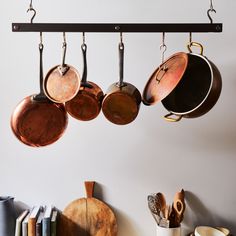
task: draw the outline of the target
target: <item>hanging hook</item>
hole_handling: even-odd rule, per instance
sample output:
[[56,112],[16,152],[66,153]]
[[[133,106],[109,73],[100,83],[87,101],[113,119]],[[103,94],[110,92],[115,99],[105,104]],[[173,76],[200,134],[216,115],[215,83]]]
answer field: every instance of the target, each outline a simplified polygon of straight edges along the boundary
[[120,32],[120,39],[119,48],[122,49],[124,48],[123,39],[123,34],[124,33]]
[[214,1],[210,0],[210,7],[207,12],[207,14],[211,24],[213,23],[213,20],[210,14],[212,12],[216,13],[216,11],[213,6],[213,2]]
[[35,17],[37,12],[36,11],[33,7],[32,0],[30,2],[30,3],[29,7],[27,11],[27,14],[30,10],[31,12],[32,10],[33,14],[31,18],[30,23],[33,23],[33,21]]
[[164,62],[165,54],[166,50],[167,52],[167,47],[165,43],[165,32],[163,32],[162,37],[162,44],[160,46],[160,51],[162,51],[162,64]]
[[190,32],[189,35],[189,44],[193,43],[192,42],[192,32]]
[[42,48],[43,47],[43,43],[42,32],[40,32],[40,39],[39,48]]
[[85,32],[83,32],[82,35],[82,43],[81,47],[84,53],[85,51],[86,53],[87,46],[85,40]]
[[82,39],[84,45],[85,43],[85,32],[82,33]]
[[62,48],[63,52],[62,55],[62,62],[61,64],[58,68],[61,75],[62,76],[64,76],[69,69],[69,65],[68,67],[65,62],[67,48],[66,37],[65,32],[63,32],[63,43]]

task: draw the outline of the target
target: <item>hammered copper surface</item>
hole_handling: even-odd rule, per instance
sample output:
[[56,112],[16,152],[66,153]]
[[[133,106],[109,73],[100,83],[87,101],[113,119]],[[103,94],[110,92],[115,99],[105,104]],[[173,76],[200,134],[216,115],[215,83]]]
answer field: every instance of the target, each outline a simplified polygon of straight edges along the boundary
[[69,69],[63,76],[60,72],[58,68],[60,66],[57,66],[51,69],[47,74],[44,81],[44,91],[47,97],[54,102],[61,103],[67,102],[68,101],[75,97],[80,87],[80,76],[77,70],[71,66],[66,65],[69,66]]
[[115,84],[111,85],[105,98],[103,99],[102,108],[103,113],[108,120],[115,124],[120,125],[125,125],[130,123],[135,120],[138,114],[141,101],[141,95],[137,88],[134,86],[126,82],[126,86],[119,88]]
[[188,57],[186,53],[182,52],[175,54],[165,61],[161,66],[156,69],[147,82],[143,92],[143,103],[146,105],[152,105],[160,101],[166,97],[177,85],[182,78],[183,75],[187,67],[188,61]]
[[36,147],[49,145],[56,141],[61,137],[65,130],[67,126],[68,121],[68,117],[63,104],[55,104],[48,100],[47,102],[43,101],[35,101],[31,95],[20,102],[14,111],[11,117],[11,127],[14,133],[19,140],[24,143],[30,146]]
[[91,120],[95,118],[99,115],[101,109],[101,105],[104,94],[99,86],[92,82],[88,81],[87,84],[92,86],[93,87],[87,86],[81,86],[79,91],[75,97],[71,100],[65,103],[65,107],[67,111],[70,115],[76,119],[83,121],[87,121]]

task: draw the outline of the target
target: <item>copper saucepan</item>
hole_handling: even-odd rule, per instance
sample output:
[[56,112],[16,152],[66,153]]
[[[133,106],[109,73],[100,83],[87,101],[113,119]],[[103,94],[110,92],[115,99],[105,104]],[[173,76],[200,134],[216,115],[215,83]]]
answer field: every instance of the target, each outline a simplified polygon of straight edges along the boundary
[[97,117],[100,112],[103,97],[103,93],[100,87],[96,84],[90,81],[87,81],[87,57],[86,59],[87,46],[84,42],[81,46],[83,57],[84,67],[82,79],[80,88],[77,94],[74,98],[69,101],[65,103],[65,107],[68,113],[73,117],[79,120],[84,121],[88,121],[93,119]]
[[67,127],[68,119],[67,113],[65,109],[63,104],[57,104],[50,101],[45,95],[43,89],[43,63],[42,61],[43,45],[41,42],[39,46],[40,56],[40,93],[36,95],[32,95],[27,97],[20,102],[14,111],[11,117],[11,127],[13,132],[18,139],[25,144],[30,146],[35,147],[45,146],[51,144],[59,139],[62,135]]
[[123,81],[123,75],[124,53],[124,44],[121,42],[119,45],[119,56],[120,62],[119,60],[120,70],[120,78],[119,82],[111,85],[108,89],[103,101],[102,105],[102,109],[103,113],[108,120],[115,124],[120,125],[125,125],[131,123],[137,117],[139,110],[140,104],[142,99],[139,90],[133,85],[129,83]]
[[[164,106],[170,113],[165,116],[165,119],[172,122],[179,121],[182,117],[189,118],[195,118],[203,115],[212,109],[216,103],[220,95],[222,88],[222,82],[221,75],[217,67],[208,59],[203,55],[203,46],[196,42],[190,42],[188,45],[189,54],[188,52],[188,63],[181,80],[175,88],[167,97],[162,100],[162,103]],[[192,46],[200,47],[200,54],[196,54],[192,52]]]
[[79,90],[80,86],[80,77],[79,73],[75,68],[70,65],[66,64],[65,61],[67,45],[65,38],[65,34],[64,36],[64,40],[62,48],[63,50],[62,62],[61,65],[58,65],[50,69],[46,76],[44,80],[44,91],[46,95],[51,101],[59,103],[64,103],[74,98]]

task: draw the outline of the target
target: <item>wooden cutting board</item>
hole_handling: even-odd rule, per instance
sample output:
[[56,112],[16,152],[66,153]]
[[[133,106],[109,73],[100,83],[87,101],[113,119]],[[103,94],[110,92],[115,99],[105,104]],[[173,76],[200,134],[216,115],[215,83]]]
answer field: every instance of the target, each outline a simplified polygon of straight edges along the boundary
[[117,236],[117,224],[115,216],[111,209],[103,202],[93,197],[93,194],[95,182],[87,181],[86,180],[85,185],[87,196],[86,198],[83,198],[72,201],[64,210],[60,218],[60,221],[58,229],[59,236]]

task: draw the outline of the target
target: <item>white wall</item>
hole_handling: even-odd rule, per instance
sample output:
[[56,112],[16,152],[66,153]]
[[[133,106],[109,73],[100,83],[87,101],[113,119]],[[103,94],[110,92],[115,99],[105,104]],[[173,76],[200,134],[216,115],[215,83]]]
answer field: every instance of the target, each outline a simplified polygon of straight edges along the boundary
[[[236,87],[235,72],[236,59],[235,50],[236,29],[234,29],[236,2],[232,0],[223,1],[215,0],[214,3],[217,13],[214,17],[215,21],[224,23],[224,32],[220,34],[194,34],[193,39],[202,42],[205,47],[205,53],[220,69],[223,79],[223,90],[217,105],[206,115],[196,119],[184,120],[176,124],[165,122],[162,118],[166,111],[160,104],[150,107],[142,106],[138,118],[128,126],[117,126],[108,122],[102,114],[95,120],[90,122],[79,122],[71,118],[65,135],[53,145],[43,148],[31,148],[24,145],[17,140],[11,131],[9,123],[11,114],[17,104],[25,97],[38,91],[38,47],[39,35],[35,33],[11,33],[11,22],[28,22],[31,15],[26,13],[29,1],[2,1],[0,9],[0,53],[1,57],[0,142],[0,191],[1,195],[12,195],[19,201],[29,205],[52,203],[62,210],[71,200],[84,196],[83,180],[95,180],[100,184],[97,196],[103,195],[103,199],[113,207],[118,219],[120,236],[148,236],[155,235],[155,224],[147,207],[147,194],[160,191],[164,193],[170,203],[175,192],[183,188],[187,191],[187,206],[184,225],[191,231],[198,224],[229,227],[236,235],[236,209],[235,172],[236,160],[235,91]],[[205,0],[194,1],[184,0],[177,1],[165,0],[136,1],[126,0],[114,1],[104,0],[70,1],[40,0],[33,3],[38,12],[35,22],[207,22],[206,12],[210,3]],[[136,85],[141,92],[152,71],[159,65],[160,59],[159,46],[162,34],[125,34],[125,80]],[[88,47],[88,79],[98,83],[105,92],[107,87],[118,79],[118,58],[117,47],[119,34],[90,34],[86,35]],[[60,62],[62,34],[44,34],[45,51],[44,56],[45,71]],[[77,67],[82,73],[81,34],[67,34],[68,46],[67,62]],[[167,34],[168,56],[178,51],[187,51],[185,46],[188,39],[188,34]]]

